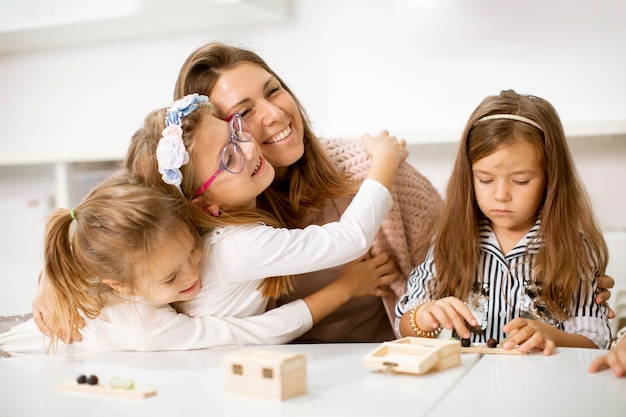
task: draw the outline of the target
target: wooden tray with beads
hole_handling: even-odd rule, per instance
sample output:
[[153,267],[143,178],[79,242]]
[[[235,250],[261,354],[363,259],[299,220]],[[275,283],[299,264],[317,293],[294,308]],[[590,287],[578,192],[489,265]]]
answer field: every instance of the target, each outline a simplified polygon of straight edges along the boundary
[[491,348],[486,345],[480,344],[472,345],[468,347],[461,347],[461,353],[468,353],[491,354],[519,355],[525,355],[529,352],[521,352],[515,348],[508,350],[503,348],[499,346]]
[[156,390],[150,389],[139,389],[135,388],[131,389],[116,388],[103,384],[90,385],[86,384],[79,384],[73,381],[59,383],[56,388],[60,391],[65,391],[87,393],[101,395],[134,398],[147,398],[156,395]]

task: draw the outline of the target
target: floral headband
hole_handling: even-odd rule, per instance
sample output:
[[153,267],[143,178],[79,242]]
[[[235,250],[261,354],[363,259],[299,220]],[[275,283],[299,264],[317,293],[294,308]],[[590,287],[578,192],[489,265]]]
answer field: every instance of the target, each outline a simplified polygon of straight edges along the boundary
[[187,95],[183,98],[174,102],[167,111],[166,116],[166,127],[162,132],[162,136],[157,146],[156,155],[158,163],[158,171],[162,176],[163,181],[168,184],[176,186],[182,193],[180,185],[182,182],[182,173],[179,169],[189,162],[189,155],[184,144],[182,137],[183,132],[182,127],[182,118],[192,113],[202,103],[208,103],[209,101],[207,96],[195,93]]

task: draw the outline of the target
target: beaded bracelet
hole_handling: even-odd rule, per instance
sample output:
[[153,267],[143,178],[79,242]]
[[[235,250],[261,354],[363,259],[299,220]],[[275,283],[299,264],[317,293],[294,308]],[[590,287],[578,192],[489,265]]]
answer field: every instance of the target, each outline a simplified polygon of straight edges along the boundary
[[416,314],[419,308],[431,300],[422,300],[414,303],[410,310],[410,325],[417,337],[436,338],[440,334],[443,329],[444,328],[440,325],[433,330],[429,331],[425,331],[420,328],[417,324],[416,319]]

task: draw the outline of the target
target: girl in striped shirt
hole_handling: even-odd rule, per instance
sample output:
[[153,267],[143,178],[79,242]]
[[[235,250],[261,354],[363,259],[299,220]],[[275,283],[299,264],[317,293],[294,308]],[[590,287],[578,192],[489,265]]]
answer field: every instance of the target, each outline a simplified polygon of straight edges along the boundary
[[509,90],[486,98],[474,111],[466,126],[447,188],[445,207],[437,225],[435,238],[425,260],[410,273],[407,292],[396,305],[396,331],[403,336],[436,337],[443,328],[452,329],[456,336],[473,342],[500,341],[505,349],[539,349],[549,356],[556,346],[606,348],[610,339],[607,308],[593,301],[597,287],[595,277],[604,274],[608,259],[607,247],[594,216],[588,196],[576,172],[558,114],[550,103],[538,97],[521,95]]

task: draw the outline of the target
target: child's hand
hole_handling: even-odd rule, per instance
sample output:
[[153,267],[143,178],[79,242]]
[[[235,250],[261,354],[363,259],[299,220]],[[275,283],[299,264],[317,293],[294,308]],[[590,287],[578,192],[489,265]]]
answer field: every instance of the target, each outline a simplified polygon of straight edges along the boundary
[[400,165],[405,161],[408,155],[408,151],[404,140],[398,140],[393,136],[389,136],[388,131],[384,130],[375,138],[365,133],[362,137],[362,143],[366,151],[371,156],[371,161],[368,173],[367,178],[373,179],[379,182],[389,190],[391,190],[393,183]]
[[440,325],[449,330],[454,328],[461,338],[470,338],[470,332],[465,324],[465,320],[472,326],[477,326],[478,322],[471,311],[460,299],[451,296],[444,298],[431,301],[423,305],[417,310],[416,317],[416,324],[423,330],[428,331],[436,329]]
[[620,377],[626,376],[626,339],[622,339],[620,343],[619,343],[605,354],[594,359],[589,368],[589,372],[594,373],[604,369],[611,369],[615,376]]
[[369,259],[359,259],[344,266],[336,281],[344,286],[347,294],[349,294],[350,299],[371,295],[382,297],[390,296],[394,294],[387,286],[401,277],[393,262],[387,254],[383,253]]
[[513,349],[517,345],[520,352],[527,352],[534,348],[542,350],[545,355],[552,355],[556,345],[551,335],[552,326],[533,320],[522,318],[516,318],[503,326],[503,331],[508,334],[506,341],[501,345],[505,349]]
[[361,136],[362,143],[367,153],[373,158],[384,158],[385,160],[392,161],[398,165],[404,161],[405,161],[408,156],[408,151],[406,148],[406,141],[403,139],[398,140],[395,136],[390,136],[388,130],[382,130],[377,136],[373,137],[369,134],[365,134]]

